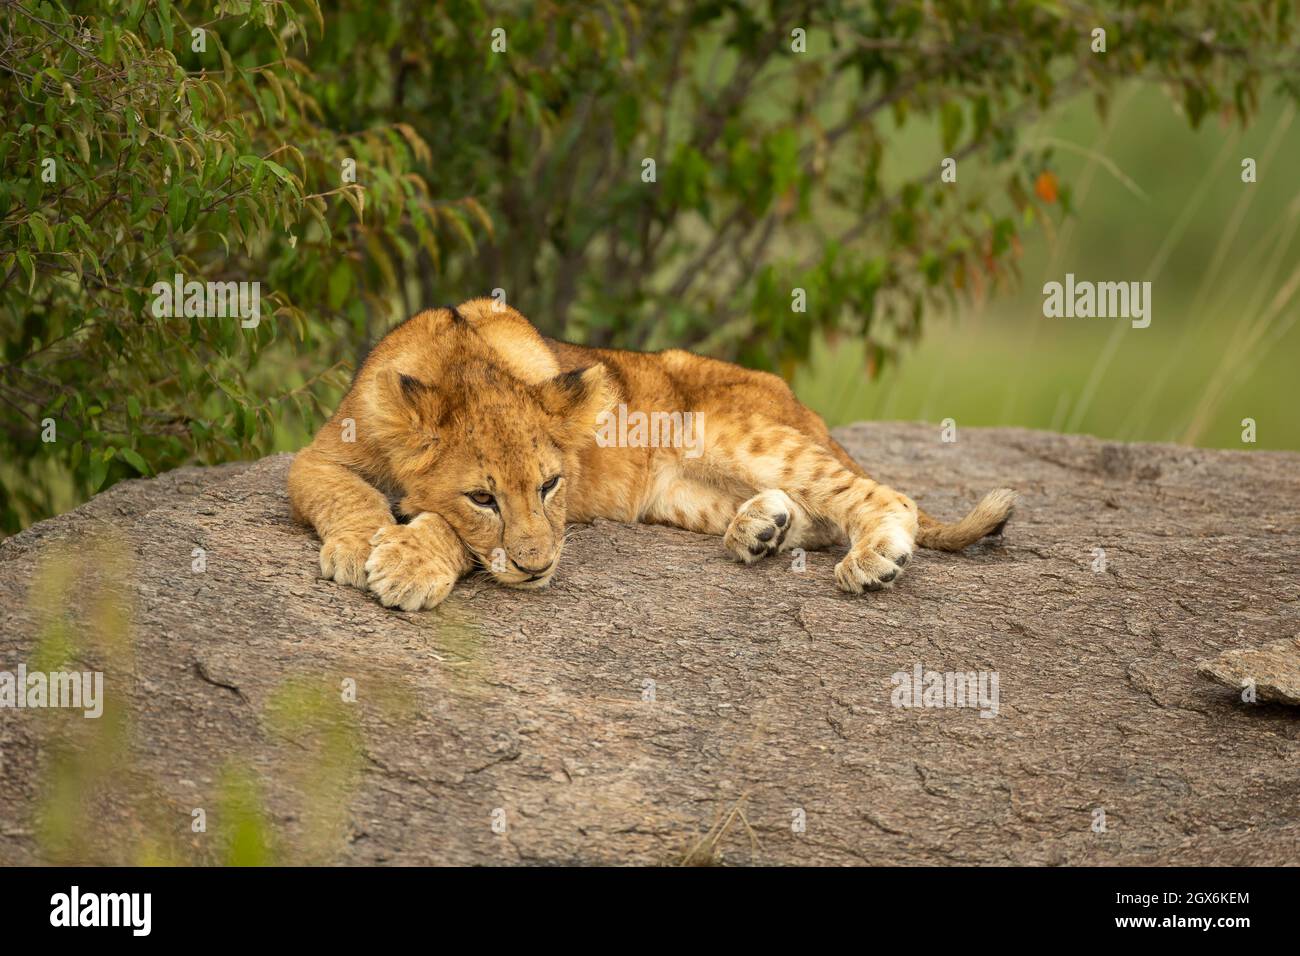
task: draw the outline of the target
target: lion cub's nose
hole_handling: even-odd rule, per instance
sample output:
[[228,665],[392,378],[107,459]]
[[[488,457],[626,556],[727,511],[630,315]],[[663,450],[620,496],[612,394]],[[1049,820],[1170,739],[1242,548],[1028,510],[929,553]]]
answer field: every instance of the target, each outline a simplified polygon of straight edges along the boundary
[[514,562],[516,568],[523,573],[535,576],[539,576],[550,569],[555,561],[548,562],[543,566],[535,568],[529,567],[516,560]]

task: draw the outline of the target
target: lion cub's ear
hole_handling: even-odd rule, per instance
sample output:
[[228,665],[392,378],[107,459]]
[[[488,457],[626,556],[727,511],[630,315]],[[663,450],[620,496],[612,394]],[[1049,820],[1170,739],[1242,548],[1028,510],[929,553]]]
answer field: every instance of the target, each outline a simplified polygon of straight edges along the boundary
[[376,420],[387,442],[415,449],[428,447],[437,443],[435,427],[440,416],[442,401],[437,389],[411,375],[392,370],[381,375],[373,405]]
[[594,432],[598,425],[597,417],[613,408],[616,397],[604,365],[597,364],[563,373],[535,386],[540,405],[561,425],[561,441],[566,444],[576,444]]

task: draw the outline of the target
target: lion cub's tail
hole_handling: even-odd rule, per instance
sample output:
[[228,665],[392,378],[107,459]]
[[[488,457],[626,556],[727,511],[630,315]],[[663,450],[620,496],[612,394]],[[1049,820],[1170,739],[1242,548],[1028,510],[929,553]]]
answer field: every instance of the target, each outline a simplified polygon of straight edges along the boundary
[[984,537],[1001,534],[1005,525],[1012,515],[1017,496],[1011,489],[999,489],[990,492],[962,519],[952,524],[941,523],[921,510],[918,515],[919,528],[916,540],[921,547],[947,551],[959,551]]

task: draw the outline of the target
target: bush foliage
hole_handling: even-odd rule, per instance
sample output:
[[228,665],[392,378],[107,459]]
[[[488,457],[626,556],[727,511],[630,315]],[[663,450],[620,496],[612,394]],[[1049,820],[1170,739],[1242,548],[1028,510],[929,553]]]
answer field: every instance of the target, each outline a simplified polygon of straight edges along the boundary
[[[1292,36],[1293,3],[1237,0],[1110,4],[1101,12],[1068,2],[660,2],[416,3],[297,0],[12,0],[0,11],[0,225],[0,495],[0,522],[8,532],[52,508],[52,474],[71,481],[75,497],[189,460],[216,461],[265,453],[286,430],[310,430],[345,383],[360,349],[413,310],[495,290],[549,332],[601,345],[692,348],[787,371],[820,332],[847,331],[863,338],[872,369],[920,329],[928,304],[992,286],[1013,266],[1018,234],[1047,212],[1069,212],[1070,184],[1055,181],[1050,153],[1021,147],[1016,131],[1063,96],[1091,95],[1102,112],[1116,83],[1137,75],[1163,83],[1192,125],[1213,112],[1247,123],[1266,84],[1300,95]],[[261,319],[155,315],[153,287],[180,274],[188,281],[260,282]],[[963,191],[939,180],[939,160],[979,154],[999,165],[1001,190]],[[933,168],[890,169],[887,141],[911,123],[937,135]],[[1094,28],[1106,29],[1106,52],[1094,52]]]

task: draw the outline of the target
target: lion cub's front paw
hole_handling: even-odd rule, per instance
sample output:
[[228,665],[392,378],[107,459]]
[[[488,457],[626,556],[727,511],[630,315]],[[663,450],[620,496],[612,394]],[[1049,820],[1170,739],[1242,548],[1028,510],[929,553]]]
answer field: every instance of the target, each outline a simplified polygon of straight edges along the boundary
[[319,555],[321,573],[323,578],[359,588],[366,589],[365,565],[372,551],[369,534],[340,533],[329,536],[323,543]]
[[414,523],[410,525],[394,525],[382,528],[371,539],[373,549],[364,565],[369,590],[375,594],[383,605],[409,611],[432,608],[447,597],[459,576],[455,561],[431,549],[429,539]]
[[745,564],[749,564],[779,551],[792,527],[795,511],[794,504],[784,492],[779,490],[768,490],[759,493],[741,505],[724,536],[724,547]]

